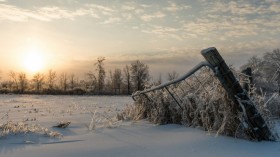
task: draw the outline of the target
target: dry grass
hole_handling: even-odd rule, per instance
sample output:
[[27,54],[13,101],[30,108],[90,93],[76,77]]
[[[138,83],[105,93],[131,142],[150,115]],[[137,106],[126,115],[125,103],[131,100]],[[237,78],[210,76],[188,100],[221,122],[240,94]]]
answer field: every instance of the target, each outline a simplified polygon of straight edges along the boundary
[[26,134],[30,133],[35,134],[40,134],[45,136],[57,138],[61,138],[62,136],[63,135],[57,132],[53,131],[52,131],[37,124],[34,124],[30,125],[26,123],[22,122],[15,123],[11,122],[6,122],[8,123],[2,124],[0,126],[0,135],[1,137],[11,135],[22,134]]
[[[166,124],[171,123],[182,124],[191,127],[195,127],[203,129],[207,131],[229,136],[248,139],[252,139],[249,134],[247,128],[248,128],[244,118],[246,118],[243,112],[235,109],[234,104],[228,97],[224,89],[211,71],[207,70],[203,70],[198,73],[196,78],[194,77],[175,85],[169,86],[168,88],[179,103],[179,106],[166,90],[160,90],[148,93],[145,95],[138,96],[134,106],[128,106],[119,117],[123,119],[137,120],[146,118],[152,122],[158,124]],[[251,99],[255,102],[256,106],[261,114],[267,122],[271,120],[270,111],[267,106],[271,106],[271,103],[274,102],[276,97],[269,99],[268,95],[260,95],[255,92]],[[204,81],[198,82],[197,77]],[[273,126],[268,125],[272,130]],[[277,103],[280,100],[278,96]]]
[[92,131],[97,129],[108,128],[115,128],[119,126],[120,124],[120,119],[118,119],[116,115],[111,113],[113,111],[109,111],[99,112],[96,110],[93,111],[89,110],[90,112],[91,119],[89,124],[87,125],[86,125],[89,131]]

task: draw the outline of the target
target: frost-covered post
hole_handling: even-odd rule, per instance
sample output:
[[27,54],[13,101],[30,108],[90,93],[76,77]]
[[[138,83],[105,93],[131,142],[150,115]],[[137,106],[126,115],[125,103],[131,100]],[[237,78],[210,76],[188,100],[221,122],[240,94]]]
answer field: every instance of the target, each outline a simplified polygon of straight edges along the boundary
[[248,93],[251,97],[252,96],[252,92],[251,91],[253,82],[252,73],[252,69],[249,67],[245,68],[247,69],[242,70],[242,73],[245,74],[248,78],[247,83],[246,81],[243,85],[243,89],[245,89]]
[[261,140],[272,140],[272,135],[264,120],[255,107],[253,102],[252,102],[247,94],[243,89],[224,60],[219,53],[215,47],[210,47],[212,48],[205,49],[201,51],[201,53],[204,57],[213,67],[215,71],[214,71],[220,82],[227,92],[229,96],[233,101],[236,105],[235,107],[235,111],[243,111],[247,125],[247,133],[251,138]]

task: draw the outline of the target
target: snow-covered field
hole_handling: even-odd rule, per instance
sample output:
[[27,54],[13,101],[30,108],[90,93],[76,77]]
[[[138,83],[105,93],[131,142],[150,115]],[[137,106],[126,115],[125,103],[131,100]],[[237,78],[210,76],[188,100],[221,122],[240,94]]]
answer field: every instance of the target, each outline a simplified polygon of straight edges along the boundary
[[[128,104],[134,103],[130,97],[88,96],[44,96],[12,95],[0,95],[0,125],[10,121],[15,123],[19,122],[23,122],[32,126],[32,124],[38,124],[42,127],[61,133],[63,136],[59,138],[47,137],[42,134],[27,133],[13,134],[0,137],[0,157],[93,157],[171,157],[169,156],[178,157],[226,157],[276,157],[280,156],[280,142],[253,142],[221,136],[217,136],[195,128],[188,128],[178,125],[169,125],[157,126],[145,121],[133,122],[132,121],[120,122],[115,119],[116,114],[122,110]],[[71,121],[71,124],[65,129],[52,127],[61,121]]]

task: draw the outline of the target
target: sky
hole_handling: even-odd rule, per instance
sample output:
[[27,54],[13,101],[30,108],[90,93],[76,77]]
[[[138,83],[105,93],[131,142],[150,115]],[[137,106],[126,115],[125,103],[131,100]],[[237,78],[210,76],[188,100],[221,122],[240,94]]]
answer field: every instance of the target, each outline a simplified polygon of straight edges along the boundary
[[[81,75],[90,70],[94,70],[94,63],[99,56],[104,56],[107,69],[120,68],[138,59],[149,65],[151,73],[155,75],[160,73],[164,75],[168,72],[175,71],[182,73],[204,60],[200,54],[201,49],[215,46],[228,63],[237,67],[243,64],[251,57],[255,55],[261,56],[264,52],[268,52],[280,47],[280,0],[212,0],[129,0],[4,0],[0,0],[0,69],[3,76],[11,70],[29,73],[37,71],[46,71],[50,69],[77,73]],[[38,59],[42,64],[33,62]]]

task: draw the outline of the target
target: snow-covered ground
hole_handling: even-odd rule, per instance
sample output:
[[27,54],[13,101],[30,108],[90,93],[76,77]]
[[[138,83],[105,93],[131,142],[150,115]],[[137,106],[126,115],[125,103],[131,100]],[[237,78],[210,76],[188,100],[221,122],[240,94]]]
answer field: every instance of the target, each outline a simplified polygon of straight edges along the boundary
[[[20,122],[24,121],[30,125],[35,124],[40,124],[41,126],[61,133],[63,137],[59,139],[45,136],[41,134],[23,134],[11,135],[0,137],[0,157],[75,157],[160,157],[186,157],[184,156],[193,157],[225,157],[275,157],[280,156],[280,142],[253,142],[221,136],[217,136],[195,128],[188,128],[178,125],[169,125],[157,126],[145,121],[133,122],[119,122],[114,119],[116,113],[121,111],[127,104],[133,104],[131,97],[87,96],[49,96],[7,95],[0,95],[0,124],[6,123],[7,121]],[[71,124],[65,129],[52,127],[61,121],[71,121]]]

